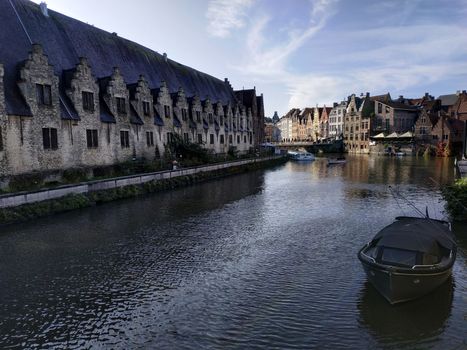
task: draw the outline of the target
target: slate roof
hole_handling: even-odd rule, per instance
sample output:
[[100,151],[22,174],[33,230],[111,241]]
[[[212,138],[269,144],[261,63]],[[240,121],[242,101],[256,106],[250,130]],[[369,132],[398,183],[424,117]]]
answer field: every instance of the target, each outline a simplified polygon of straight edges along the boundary
[[130,103],[130,123],[138,125],[142,125],[144,124],[140,117],[139,117],[137,112],[132,103]]
[[370,100],[373,101],[385,102],[389,102],[392,101],[391,97],[389,93],[388,91],[388,93],[381,95],[370,96]]
[[[11,0],[17,11],[33,43],[41,44],[50,64],[53,65],[56,75],[62,78],[62,71],[74,68],[79,61],[79,57],[86,57],[95,77],[105,77],[111,75],[113,67],[118,67],[127,84],[136,83],[142,73],[151,88],[159,87],[162,81],[166,82],[170,92],[176,92],[181,86],[187,96],[199,95],[225,104],[236,100],[233,90],[228,83],[164,57],[160,54],[148,48],[51,10],[48,11],[49,17],[43,16],[38,5],[27,0]],[[26,60],[31,49],[31,45],[10,2],[3,0],[0,4],[0,63],[4,64],[5,72],[4,78],[7,114],[31,116],[31,112],[24,100],[16,84],[18,77],[18,64]]]
[[164,124],[163,120],[160,115],[155,105],[154,108],[154,124],[159,126],[163,126]]
[[238,100],[242,102],[244,106],[248,108],[252,108],[254,100],[256,99],[256,90],[254,89],[249,89],[245,90],[239,90],[234,92]]
[[458,98],[457,94],[451,94],[447,95],[442,95],[437,98],[441,100],[441,104],[444,108],[444,106],[451,106],[455,104],[456,103]]
[[412,111],[416,111],[417,109],[417,107],[404,104],[405,103],[395,102],[394,101],[392,102],[384,103],[387,105],[395,109],[400,109]]
[[176,127],[181,128],[181,126],[182,126],[180,121],[176,115],[174,113],[173,118],[173,125]]
[[100,120],[105,123],[116,123],[116,120],[110,109],[107,104],[104,100],[102,96],[102,95],[99,96],[100,104]]
[[80,120],[80,118],[72,103],[66,94],[62,93],[60,95],[60,108],[61,118],[67,120]]

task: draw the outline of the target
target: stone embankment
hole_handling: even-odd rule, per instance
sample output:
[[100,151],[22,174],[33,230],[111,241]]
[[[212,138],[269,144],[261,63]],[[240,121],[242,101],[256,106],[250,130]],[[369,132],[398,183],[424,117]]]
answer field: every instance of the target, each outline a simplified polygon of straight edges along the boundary
[[67,185],[49,189],[0,195],[0,225],[17,222],[65,211],[91,206],[100,203],[175,188],[181,187],[208,180],[275,165],[284,162],[287,158],[280,156],[267,157],[213,164],[188,168],[128,176],[102,180],[85,182],[73,185]]

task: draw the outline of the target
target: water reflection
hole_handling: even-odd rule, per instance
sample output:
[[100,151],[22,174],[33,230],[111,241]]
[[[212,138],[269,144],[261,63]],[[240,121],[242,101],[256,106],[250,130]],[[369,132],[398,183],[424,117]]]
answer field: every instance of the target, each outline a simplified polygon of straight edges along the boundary
[[365,282],[362,287],[357,305],[359,312],[359,323],[369,331],[377,340],[382,345],[395,346],[399,349],[406,348],[412,348],[416,343],[420,347],[425,347],[444,331],[445,324],[451,313],[454,283],[451,277],[449,280],[433,292],[415,301],[392,306],[383,298],[369,282]]
[[[445,286],[448,290],[413,303],[393,308],[365,283],[366,277],[356,256],[358,249],[398,215],[414,213],[407,204],[398,205],[387,189],[391,184],[421,208],[428,204],[431,212],[441,217],[444,204],[440,193],[427,178],[431,176],[440,182],[452,180],[453,175],[445,160],[401,159],[350,156],[347,165],[329,166],[323,158],[309,164],[289,163],[276,168],[229,177],[183,189],[111,203],[4,228],[0,235],[0,348],[146,348],[169,349],[189,348],[256,349],[310,348],[329,349],[427,348],[442,349],[459,347],[465,337],[467,301],[467,258],[461,251],[453,270],[454,282]],[[460,246],[467,247],[466,226],[454,226]]]

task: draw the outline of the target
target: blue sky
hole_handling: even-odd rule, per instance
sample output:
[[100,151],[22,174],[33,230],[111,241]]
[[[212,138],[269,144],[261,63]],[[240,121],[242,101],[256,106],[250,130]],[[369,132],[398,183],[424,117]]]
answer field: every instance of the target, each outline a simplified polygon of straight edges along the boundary
[[353,93],[369,92],[373,95],[388,92],[393,96],[418,97],[429,91],[434,96],[467,89],[467,1],[463,0],[152,0],[119,1],[114,0],[48,0],[47,7],[137,42],[161,53],[166,52],[170,58],[220,78],[228,77],[235,89],[256,87],[258,93],[264,93],[266,114],[271,117],[276,109],[281,116],[291,108],[329,104]]

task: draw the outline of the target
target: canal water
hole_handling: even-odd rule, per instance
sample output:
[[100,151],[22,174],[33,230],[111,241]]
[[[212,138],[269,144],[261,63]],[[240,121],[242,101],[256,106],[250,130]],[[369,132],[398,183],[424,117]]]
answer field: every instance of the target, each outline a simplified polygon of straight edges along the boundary
[[368,283],[356,255],[360,247],[370,240],[379,229],[392,222],[395,216],[416,214],[404,199],[394,200],[388,189],[388,184],[424,211],[427,205],[431,217],[442,218],[444,204],[437,186],[454,181],[452,161],[442,159],[350,157],[347,164],[328,167],[324,158],[308,164],[287,163],[276,168],[234,176],[174,191],[89,208],[0,229],[0,348],[223,349],[467,349],[467,226],[456,226],[455,231],[461,248],[450,280],[435,292],[419,300],[391,307]]

